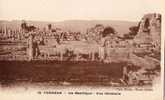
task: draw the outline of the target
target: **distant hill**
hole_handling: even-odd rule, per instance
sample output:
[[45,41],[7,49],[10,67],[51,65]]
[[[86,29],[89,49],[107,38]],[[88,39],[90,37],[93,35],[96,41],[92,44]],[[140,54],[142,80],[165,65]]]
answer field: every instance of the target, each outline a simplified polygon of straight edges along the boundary
[[[60,28],[65,31],[79,31],[83,33],[86,32],[87,27],[88,28],[94,27],[97,24],[101,24],[105,26],[110,26],[114,27],[117,32],[121,34],[124,34],[129,32],[129,27],[137,25],[138,22],[123,21],[109,20],[64,20],[66,21],[55,22],[33,21],[26,21],[28,24],[36,26],[40,28],[48,27],[47,26],[48,24],[52,24],[53,29],[55,27]],[[1,20],[0,23],[0,27],[3,27],[1,26],[6,25],[11,28],[16,28],[20,27],[21,22],[20,20],[16,20],[10,21]]]

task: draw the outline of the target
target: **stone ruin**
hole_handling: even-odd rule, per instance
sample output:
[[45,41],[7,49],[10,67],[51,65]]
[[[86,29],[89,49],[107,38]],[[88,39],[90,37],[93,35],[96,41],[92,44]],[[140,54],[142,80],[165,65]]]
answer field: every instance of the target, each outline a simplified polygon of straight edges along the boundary
[[138,34],[135,37],[134,41],[136,42],[134,43],[141,44],[151,44],[160,51],[160,44],[161,36],[160,38],[161,34],[161,16],[160,14],[152,13],[153,14],[148,14],[144,15],[144,16],[139,23],[138,27],[139,26]]
[[[159,65],[160,61],[159,61],[160,55],[160,51],[161,43],[160,45],[161,29],[161,15],[159,14],[145,14],[142,19],[139,23],[139,29],[137,34],[133,40],[125,40],[123,41],[119,39],[120,40],[115,39],[115,40],[110,39],[113,41],[117,41],[119,42],[114,44],[112,43],[108,44],[110,45],[110,48],[108,48],[108,62],[120,62],[124,61],[132,63],[135,65],[139,66],[144,67],[144,66],[149,68],[153,65],[152,69],[153,68],[158,65]],[[155,64],[151,64],[152,61]],[[114,46],[114,48],[112,47],[111,46]],[[134,44],[135,42],[136,46]],[[157,57],[158,55],[159,57]],[[149,58],[151,59],[148,59]],[[148,63],[149,62],[151,63]]]

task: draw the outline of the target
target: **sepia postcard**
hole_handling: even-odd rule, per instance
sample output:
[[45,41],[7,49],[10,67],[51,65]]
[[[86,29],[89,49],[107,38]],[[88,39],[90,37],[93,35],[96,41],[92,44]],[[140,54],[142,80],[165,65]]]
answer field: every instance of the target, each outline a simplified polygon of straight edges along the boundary
[[165,9],[163,8],[164,0],[0,0],[0,100],[93,100],[164,100],[164,58],[165,46],[164,41],[165,23],[164,21]]

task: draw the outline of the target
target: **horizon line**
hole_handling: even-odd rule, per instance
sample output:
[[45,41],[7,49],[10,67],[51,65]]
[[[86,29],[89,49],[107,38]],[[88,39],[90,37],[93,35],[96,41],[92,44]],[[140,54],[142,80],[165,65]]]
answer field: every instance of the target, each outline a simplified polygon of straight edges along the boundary
[[[59,22],[72,21],[117,21],[130,22],[138,22],[138,20],[126,20],[112,19],[70,19],[60,20],[54,21],[56,20],[42,20],[28,19],[1,19],[0,17],[0,21],[10,21],[8,22],[17,21],[33,21],[46,22],[51,22],[51,23],[55,22]],[[139,20],[140,22],[140,19]]]

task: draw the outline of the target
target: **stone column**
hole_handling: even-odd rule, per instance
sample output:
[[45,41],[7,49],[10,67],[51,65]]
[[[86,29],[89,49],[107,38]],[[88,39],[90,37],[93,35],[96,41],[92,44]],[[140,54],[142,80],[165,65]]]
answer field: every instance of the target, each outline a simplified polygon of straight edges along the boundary
[[28,40],[28,47],[27,51],[28,49],[28,54],[29,60],[32,60],[33,58],[33,37],[31,33]]
[[92,61],[96,60],[95,59],[95,52],[90,53],[92,54]]
[[5,24],[4,31],[4,36],[7,37],[7,28]]
[[60,61],[63,61],[63,51],[60,51]]

